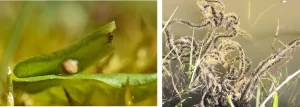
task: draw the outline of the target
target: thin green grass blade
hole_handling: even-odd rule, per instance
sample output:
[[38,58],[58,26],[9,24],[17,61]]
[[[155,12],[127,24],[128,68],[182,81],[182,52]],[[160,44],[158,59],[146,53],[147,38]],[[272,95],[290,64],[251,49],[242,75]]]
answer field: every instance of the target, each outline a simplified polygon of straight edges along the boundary
[[261,89],[261,85],[260,84],[262,83],[258,83],[257,91],[256,100],[256,107],[259,107],[260,103]]
[[183,103],[184,103],[187,98],[183,99],[174,107],[181,107]]
[[231,95],[228,95],[227,97],[228,103],[229,103],[231,107],[235,107],[231,99]]
[[275,92],[273,98],[274,96],[273,107],[278,107],[278,92]]

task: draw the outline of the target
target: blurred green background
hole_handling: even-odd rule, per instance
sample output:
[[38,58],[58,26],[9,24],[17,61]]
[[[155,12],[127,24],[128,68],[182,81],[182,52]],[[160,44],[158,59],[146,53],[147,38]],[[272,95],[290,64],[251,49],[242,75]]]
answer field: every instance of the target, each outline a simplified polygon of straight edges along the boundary
[[[16,63],[20,61],[39,54],[48,53],[61,49],[73,43],[78,41],[95,30],[112,21],[116,21],[117,30],[114,33],[114,38],[113,42],[115,46],[115,50],[114,54],[101,60],[94,66],[85,71],[84,73],[155,73],[157,63],[156,59],[157,55],[156,47],[157,14],[157,5],[156,1],[115,1],[107,2],[103,1],[73,2],[64,2],[45,1],[41,2],[0,2],[0,62],[1,66],[0,77],[1,78],[0,93],[2,97],[0,105],[6,105],[6,95],[7,89],[6,82],[7,68],[9,65],[12,69]],[[32,94],[24,92],[21,90],[15,89],[16,105],[70,105],[66,100],[57,98],[59,95],[52,95],[55,89],[49,89],[44,92]],[[146,99],[139,102],[134,102],[134,104],[143,105],[156,105],[157,96],[156,95],[142,96]],[[150,90],[156,92],[156,87],[144,87]],[[95,97],[94,102],[98,102],[102,99]],[[19,17],[23,17],[24,21],[20,21]],[[97,105],[97,103],[91,103],[90,105]],[[17,31],[20,31],[20,35],[18,35]],[[54,99],[58,101],[50,101]]]

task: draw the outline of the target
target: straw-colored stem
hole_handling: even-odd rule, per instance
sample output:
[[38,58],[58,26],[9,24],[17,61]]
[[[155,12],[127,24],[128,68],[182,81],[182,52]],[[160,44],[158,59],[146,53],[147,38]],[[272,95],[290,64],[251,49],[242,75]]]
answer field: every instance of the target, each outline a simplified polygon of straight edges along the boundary
[[14,106],[14,102],[13,89],[12,72],[9,66],[8,68],[8,72],[7,79],[8,89],[7,102],[8,100],[7,105],[10,106]]

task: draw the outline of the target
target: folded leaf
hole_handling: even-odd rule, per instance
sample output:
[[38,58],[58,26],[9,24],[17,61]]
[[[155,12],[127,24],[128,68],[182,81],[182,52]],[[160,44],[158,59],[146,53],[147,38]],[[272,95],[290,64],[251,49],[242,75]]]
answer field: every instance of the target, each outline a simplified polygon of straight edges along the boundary
[[36,76],[49,75],[63,75],[67,74],[65,71],[64,65],[64,61],[69,60],[75,60],[78,62],[77,65],[77,73],[81,72],[87,68],[88,67],[94,64],[95,62],[111,53],[114,49],[112,42],[112,32],[116,29],[115,22],[111,22],[111,23],[105,25],[80,41],[68,47],[54,52],[49,54],[45,54],[27,59],[16,64],[16,65],[13,70],[14,75],[19,78]]
[[[55,101],[58,105],[62,104],[66,104],[66,98],[69,105],[125,105],[125,92],[126,89],[130,90],[129,96],[133,97],[130,101],[134,104],[156,96],[156,89],[157,75],[156,73],[152,74],[81,74],[80,72],[93,65],[95,62],[112,53],[114,49],[112,42],[112,33],[116,27],[114,21],[97,30],[80,41],[68,47],[49,54],[45,54],[27,59],[16,64],[15,68],[13,70],[13,85],[15,89],[25,91],[33,94],[33,99],[37,99],[40,102],[46,101],[52,102],[51,96],[48,100],[40,99],[47,95],[56,96],[64,94],[65,98],[56,99]],[[56,89],[60,91],[48,91],[46,90]],[[36,103],[36,105],[42,105],[40,103]]]

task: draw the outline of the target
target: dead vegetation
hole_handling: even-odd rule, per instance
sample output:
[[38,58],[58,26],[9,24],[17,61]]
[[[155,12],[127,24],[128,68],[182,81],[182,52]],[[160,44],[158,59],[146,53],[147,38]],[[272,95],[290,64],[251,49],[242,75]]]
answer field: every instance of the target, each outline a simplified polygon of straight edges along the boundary
[[[251,60],[245,55],[243,47],[233,38],[240,37],[250,38],[250,35],[245,31],[239,27],[239,17],[234,13],[225,13],[225,6],[221,0],[197,0],[196,7],[203,16],[203,20],[201,24],[195,24],[189,21],[179,19],[175,19],[163,24],[167,52],[163,57],[163,102],[164,106],[174,106],[182,103],[186,103],[186,106],[198,106],[202,107],[207,106],[212,106],[225,107],[230,106],[229,99],[237,107],[241,107],[250,106],[250,100],[251,100],[259,81],[271,67],[283,59],[287,58],[300,43],[300,37],[291,41],[284,47],[260,62],[256,68],[251,69]],[[198,40],[193,37],[195,36],[204,36],[202,35],[183,36],[178,39],[174,39],[171,29],[172,24],[182,24],[194,30],[203,29],[209,29],[203,40]]]

